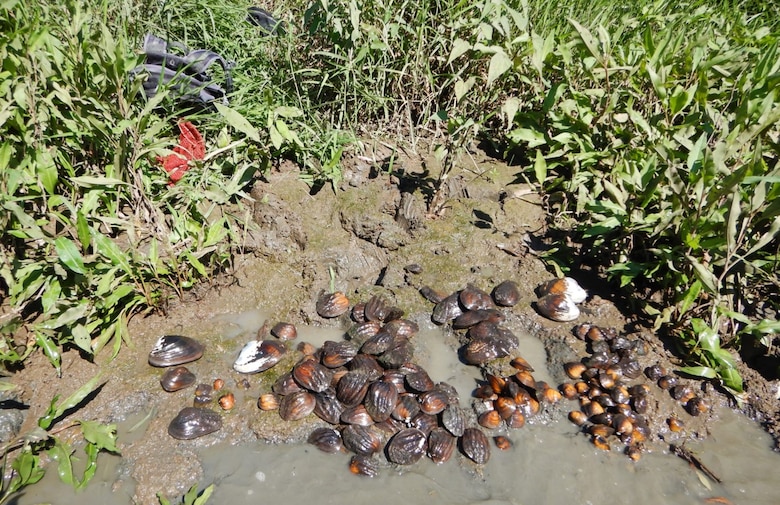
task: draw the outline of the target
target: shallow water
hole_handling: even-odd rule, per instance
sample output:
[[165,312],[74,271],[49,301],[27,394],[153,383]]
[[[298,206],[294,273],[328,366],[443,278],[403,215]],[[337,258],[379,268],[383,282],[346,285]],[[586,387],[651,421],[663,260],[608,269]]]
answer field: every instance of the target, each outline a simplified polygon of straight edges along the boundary
[[[683,460],[659,449],[635,463],[620,453],[599,451],[565,417],[566,404],[546,425],[537,419],[523,428],[506,433],[515,444],[510,451],[500,451],[493,445],[491,459],[481,470],[459,455],[439,466],[426,459],[406,468],[385,467],[375,479],[351,475],[348,469],[349,454],[326,454],[307,444],[277,445],[259,442],[237,446],[222,443],[199,451],[205,475],[200,487],[215,483],[215,490],[210,503],[251,504],[262,503],[375,504],[421,503],[428,505],[573,503],[577,504],[628,503],[635,505],[670,503],[678,505],[701,504],[711,497],[725,497],[735,504],[776,505],[779,488],[774,469],[780,465],[780,455],[771,451],[772,439],[753,422],[723,408],[708,440],[686,444],[724,483],[718,484],[702,477]],[[15,504],[22,505],[45,503],[116,504],[131,503],[132,490],[119,457],[102,455],[97,476],[85,491],[77,493],[59,481],[53,467],[41,483],[27,489]],[[425,326],[415,338],[423,347],[416,360],[425,367],[434,381],[446,381],[458,389],[464,407],[479,375],[478,369],[460,364],[446,342],[441,329]],[[246,335],[254,335],[264,318],[260,311],[222,317],[227,328],[222,336],[240,349]],[[535,378],[554,383],[544,366],[546,355],[542,344],[536,338],[520,335],[520,352],[536,369]],[[318,328],[299,328],[299,338],[318,346],[326,340],[340,339],[343,332]],[[150,414],[141,412],[120,425],[120,443],[133,444],[144,430],[127,431]],[[116,492],[111,489],[118,478],[125,482]]]

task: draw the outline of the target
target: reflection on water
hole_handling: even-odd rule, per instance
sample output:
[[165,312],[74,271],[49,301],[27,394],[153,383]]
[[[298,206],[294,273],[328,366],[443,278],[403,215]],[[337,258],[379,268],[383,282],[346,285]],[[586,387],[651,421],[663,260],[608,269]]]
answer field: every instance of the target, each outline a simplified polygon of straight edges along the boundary
[[[210,503],[225,504],[288,503],[315,503],[325,505],[424,503],[430,505],[571,503],[576,504],[628,503],[635,505],[656,505],[660,503],[701,505],[707,498],[723,496],[735,504],[776,505],[778,485],[774,477],[780,456],[771,451],[771,438],[754,423],[735,413],[723,410],[708,440],[687,444],[724,483],[704,482],[686,462],[661,450],[644,454],[637,464],[620,454],[599,451],[561,414],[552,424],[532,424],[508,433],[515,446],[505,453],[493,447],[491,460],[480,471],[459,455],[439,466],[425,459],[407,468],[384,467],[378,477],[371,479],[352,475],[348,469],[349,454],[326,454],[308,445],[276,445],[260,442],[236,446],[222,444],[201,451],[204,474],[203,486],[213,482],[216,488]],[[42,482],[28,489],[16,504],[27,505],[42,503],[131,504],[132,488],[127,481],[126,468],[118,457],[101,455],[97,476],[85,491],[77,493],[59,481],[53,467]],[[439,328],[424,325],[416,338],[423,348],[418,360],[435,381],[446,381],[458,389],[463,405],[468,405],[470,393],[480,375],[477,369],[459,363]],[[265,318],[261,311],[221,317],[226,325],[224,339],[253,337]],[[546,352],[538,340],[519,334],[521,354],[536,368],[535,377],[552,383],[550,373],[545,368]],[[299,326],[299,339],[320,346],[325,340],[340,340],[343,331]],[[147,422],[150,412],[140,412],[120,426],[120,441],[124,444],[136,443],[143,428],[127,432],[133,426]],[[112,485],[120,476],[125,483],[113,493]]]

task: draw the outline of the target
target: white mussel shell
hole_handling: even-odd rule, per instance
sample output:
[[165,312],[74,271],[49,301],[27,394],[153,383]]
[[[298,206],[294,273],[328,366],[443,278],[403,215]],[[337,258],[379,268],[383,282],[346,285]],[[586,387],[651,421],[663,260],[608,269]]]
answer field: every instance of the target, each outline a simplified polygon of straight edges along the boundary
[[559,278],[548,281],[539,286],[538,290],[541,297],[551,294],[567,296],[573,303],[581,303],[585,301],[587,297],[587,293],[579,284],[576,280],[570,277],[565,277],[563,278]]
[[286,347],[280,341],[274,340],[267,340],[257,341],[255,340],[248,343],[243,347],[233,365],[234,370],[240,373],[258,373],[269,369],[278,363],[286,352]]
[[538,300],[537,304],[537,308],[540,314],[554,321],[563,322],[573,321],[579,317],[580,312],[576,305],[568,296],[560,294],[547,294]]

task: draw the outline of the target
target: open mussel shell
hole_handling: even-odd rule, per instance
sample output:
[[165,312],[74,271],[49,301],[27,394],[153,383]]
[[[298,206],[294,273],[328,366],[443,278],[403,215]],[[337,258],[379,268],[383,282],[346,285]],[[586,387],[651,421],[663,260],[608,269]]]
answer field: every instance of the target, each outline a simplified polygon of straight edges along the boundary
[[180,365],[197,360],[203,355],[204,345],[192,338],[178,335],[166,335],[160,337],[155,344],[149,355],[148,360],[150,365],[158,367],[164,367]]
[[180,366],[166,370],[160,380],[161,385],[164,390],[168,392],[173,392],[178,391],[196,383],[196,375],[183,366]]
[[520,298],[519,288],[515,282],[510,280],[506,280],[495,287],[492,293],[493,300],[498,306],[511,307],[517,304]]
[[540,314],[554,321],[563,322],[573,321],[579,317],[580,312],[573,300],[562,294],[548,294],[540,298],[536,303],[537,310]]
[[476,428],[467,428],[459,440],[461,452],[477,464],[486,464],[490,457],[490,446],[489,441],[485,434],[480,430]]
[[286,348],[284,344],[276,340],[267,340],[257,341],[256,340],[248,343],[243,347],[233,365],[234,370],[240,373],[258,373],[269,369],[279,362],[286,352]]
[[414,428],[408,428],[400,431],[393,436],[387,444],[385,449],[388,460],[399,465],[407,465],[415,463],[426,453],[427,445],[427,437],[421,430]]
[[186,407],[180,411],[178,415],[171,421],[168,427],[168,432],[171,437],[182,440],[190,440],[215,432],[222,428],[222,418],[220,414],[210,409],[194,407]]

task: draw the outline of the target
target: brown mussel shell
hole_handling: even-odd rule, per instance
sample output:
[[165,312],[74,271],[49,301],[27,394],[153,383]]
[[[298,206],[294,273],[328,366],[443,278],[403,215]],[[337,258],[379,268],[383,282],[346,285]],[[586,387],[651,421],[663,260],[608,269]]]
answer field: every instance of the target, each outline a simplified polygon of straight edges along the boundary
[[446,393],[438,389],[434,389],[423,393],[418,397],[421,411],[430,415],[435,415],[445,410],[449,403],[449,398]]
[[446,409],[441,412],[441,424],[449,433],[456,437],[462,436],[466,427],[466,416],[461,407],[455,404],[450,404]]
[[432,322],[439,324],[444,324],[455,319],[463,313],[463,311],[458,300],[459,293],[457,292],[448,296],[436,304],[432,312]]
[[350,327],[347,332],[347,338],[358,346],[362,345],[367,339],[379,332],[382,328],[381,324],[377,321],[368,321],[356,324]]
[[320,427],[312,431],[307,440],[307,442],[313,445],[322,451],[328,453],[333,453],[340,452],[344,450],[343,444],[340,432],[332,428]]
[[190,440],[215,432],[222,428],[222,418],[220,414],[210,409],[193,407],[186,407],[180,411],[176,417],[171,421],[168,427],[168,432],[171,437],[181,440]]
[[427,438],[425,433],[415,428],[408,428],[400,431],[391,438],[385,448],[386,455],[389,461],[401,465],[408,465],[417,462],[426,452]]
[[390,308],[387,303],[387,302],[383,297],[374,295],[365,303],[364,312],[365,321],[376,321],[383,322],[390,313]]
[[517,304],[520,298],[519,288],[515,282],[507,279],[493,288],[492,297],[497,306],[511,307]]
[[396,406],[391,415],[393,419],[403,422],[408,422],[420,412],[420,408],[416,396],[409,394],[400,394]]
[[463,436],[459,438],[460,448],[464,455],[466,456],[477,464],[486,464],[490,457],[490,445],[487,437],[482,431],[476,428],[467,428],[464,432]]
[[319,315],[324,318],[334,318],[346,313],[349,308],[349,301],[344,293],[338,291],[331,293],[322,293],[319,297],[316,303],[316,310]]
[[279,399],[277,395],[273,393],[267,393],[259,395],[261,396],[258,399],[258,408],[264,411],[268,411],[275,410],[279,408]]
[[294,324],[289,323],[285,322],[279,322],[270,330],[271,334],[276,337],[283,341],[293,340],[297,338],[297,330]]
[[345,407],[337,398],[335,390],[331,388],[315,394],[315,403],[314,414],[321,419],[333,425],[338,425],[342,414],[345,409]]
[[177,366],[197,360],[203,355],[204,349],[204,345],[193,338],[177,335],[164,335],[159,338],[150,352],[148,359],[149,364],[153,366],[160,367]]
[[367,392],[369,384],[369,378],[366,373],[354,371],[350,371],[341,378],[336,386],[336,396],[341,403],[346,407],[351,407],[360,404],[363,400]]
[[380,450],[381,446],[381,440],[374,430],[364,426],[352,424],[346,426],[342,432],[342,439],[345,447],[349,450],[357,454],[370,455]]
[[234,370],[240,373],[258,373],[269,369],[277,364],[286,353],[287,349],[283,343],[277,340],[263,340],[261,341],[251,341],[243,347],[233,365]]
[[361,404],[351,407],[345,408],[340,417],[340,421],[345,424],[353,424],[363,426],[369,426],[374,424],[374,420],[368,412],[363,404]]
[[303,419],[314,411],[316,404],[316,399],[309,391],[298,391],[285,396],[280,400],[279,409],[279,413],[282,419],[286,421],[293,421]]
[[298,364],[293,368],[292,373],[293,377],[298,384],[309,391],[316,392],[322,392],[330,387],[332,376],[332,372],[327,368],[314,361],[309,360]]
[[374,477],[378,475],[379,471],[379,464],[377,460],[367,455],[357,454],[350,459],[349,468],[352,473],[356,475],[361,475],[369,477]]
[[287,395],[302,389],[300,385],[296,381],[293,376],[291,371],[278,377],[272,386],[272,391],[277,394],[282,396]]
[[575,320],[579,317],[580,312],[574,302],[564,295],[556,294],[548,294],[539,299],[536,303],[536,307],[539,313],[545,317],[554,321],[561,322],[567,322]]
[[387,331],[381,330],[374,335],[366,340],[360,348],[360,352],[370,355],[379,355],[391,348],[395,340],[395,337]]
[[337,368],[350,362],[358,353],[358,346],[351,342],[347,341],[325,341],[321,348],[321,363],[328,368]]
[[457,438],[443,428],[435,428],[428,434],[427,450],[427,454],[432,461],[437,464],[443,463],[449,460],[454,452],[457,442]]
[[184,366],[180,366],[166,370],[160,380],[160,383],[163,389],[168,392],[175,392],[190,386],[196,382],[196,376]]
[[469,283],[467,287],[460,291],[458,299],[463,308],[470,311],[485,309],[491,309],[495,307],[492,299],[490,295],[484,291]]
[[384,369],[373,356],[361,353],[355,356],[347,365],[348,370],[352,372],[362,372],[368,376],[369,380],[373,380],[377,379],[383,375],[385,371]]
[[496,338],[486,338],[473,338],[463,347],[461,352],[462,358],[465,363],[470,365],[479,366],[503,356],[496,344]]
[[407,373],[405,377],[406,384],[410,390],[420,393],[424,393],[433,389],[435,384],[428,374],[423,368],[415,371]]
[[398,403],[399,395],[395,387],[391,384],[382,381],[378,381],[373,383],[369,386],[365,397],[363,403],[366,409],[373,420],[378,423],[384,421],[390,417]]

